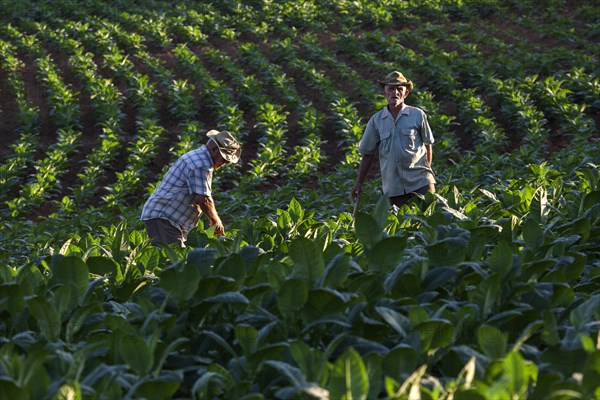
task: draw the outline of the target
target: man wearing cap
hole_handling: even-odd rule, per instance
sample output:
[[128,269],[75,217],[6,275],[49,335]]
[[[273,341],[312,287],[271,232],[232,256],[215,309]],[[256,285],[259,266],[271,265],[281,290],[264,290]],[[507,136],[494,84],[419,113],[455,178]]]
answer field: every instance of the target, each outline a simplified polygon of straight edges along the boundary
[[415,193],[424,194],[428,191],[435,192],[435,183],[434,174],[431,167],[433,154],[432,149],[434,138],[425,114],[423,110],[405,104],[404,100],[413,88],[413,83],[405,78],[401,72],[394,71],[378,82],[381,86],[388,105],[369,119],[359,146],[359,152],[362,156],[357,179],[351,193],[353,199],[357,202],[361,194],[364,180],[378,151],[379,157],[383,192],[389,199],[391,205],[400,206],[408,202]]
[[177,243],[184,248],[189,231],[197,226],[200,216],[205,213],[211,226],[215,225],[215,234],[224,235],[224,226],[217,212],[211,193],[213,171],[228,163],[237,163],[241,153],[241,146],[228,131],[211,130],[207,134],[208,140],[206,144],[197,149],[187,152],[172,165],[161,182],[146,202],[142,210],[141,219],[145,224],[149,237],[157,242],[169,244]]

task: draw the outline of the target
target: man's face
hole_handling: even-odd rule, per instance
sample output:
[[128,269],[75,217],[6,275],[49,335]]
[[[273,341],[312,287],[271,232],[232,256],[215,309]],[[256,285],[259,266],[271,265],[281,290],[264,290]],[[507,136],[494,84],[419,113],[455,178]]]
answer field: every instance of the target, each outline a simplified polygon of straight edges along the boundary
[[208,148],[214,163],[214,169],[217,169],[226,164],[227,164],[227,161],[222,157],[218,148],[218,147],[214,141],[210,140],[207,145]]
[[402,105],[405,99],[408,94],[408,90],[405,86],[385,85],[384,90],[384,96],[385,96],[389,106],[394,107],[398,107]]

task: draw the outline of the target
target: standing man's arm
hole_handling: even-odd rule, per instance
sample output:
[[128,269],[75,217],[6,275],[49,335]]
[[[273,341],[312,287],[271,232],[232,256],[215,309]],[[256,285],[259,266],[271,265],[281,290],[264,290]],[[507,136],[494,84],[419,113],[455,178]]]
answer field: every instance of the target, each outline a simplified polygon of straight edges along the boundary
[[426,144],[425,147],[426,151],[427,163],[430,168],[432,164],[433,153],[432,146],[431,144]]
[[206,215],[209,220],[210,226],[215,225],[215,234],[224,235],[224,227],[222,222],[218,214],[212,197],[204,195],[197,195],[195,199],[195,203],[199,206],[203,213]]
[[370,169],[375,156],[374,154],[364,154],[362,157],[359,169],[357,180],[352,190],[351,195],[354,200],[357,200],[361,196],[362,192],[362,186],[365,178]]

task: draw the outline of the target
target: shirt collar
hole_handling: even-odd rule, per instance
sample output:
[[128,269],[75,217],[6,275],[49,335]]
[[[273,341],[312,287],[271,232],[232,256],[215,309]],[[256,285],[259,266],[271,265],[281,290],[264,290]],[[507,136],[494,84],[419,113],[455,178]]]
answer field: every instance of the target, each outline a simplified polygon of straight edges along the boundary
[[[404,103],[403,102],[402,107],[400,113],[397,115],[409,115],[409,107]],[[388,117],[393,118],[391,113],[389,110],[388,106],[386,105],[384,108],[383,118],[387,118]]]
[[207,146],[206,145],[202,145],[200,149],[200,151],[202,151],[208,160],[211,168],[215,167],[214,166],[214,162],[211,155],[209,150]]

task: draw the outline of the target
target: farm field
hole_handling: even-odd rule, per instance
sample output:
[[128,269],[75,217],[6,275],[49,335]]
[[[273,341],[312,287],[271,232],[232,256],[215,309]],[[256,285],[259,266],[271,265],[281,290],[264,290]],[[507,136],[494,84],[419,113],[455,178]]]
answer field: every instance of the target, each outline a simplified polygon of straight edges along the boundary
[[[0,399],[600,399],[600,5],[597,0],[333,1],[240,0],[206,1],[0,0],[0,265]],[[426,110],[435,139],[433,164],[438,190],[393,210],[381,196],[378,168],[373,166],[356,216],[349,196],[361,162],[357,147],[369,117],[386,104],[376,81],[396,69],[416,84],[406,103]],[[215,201],[227,232],[218,238],[205,221],[192,231],[185,249],[152,247],[139,217],[142,206],[176,157],[203,144],[208,129],[231,130],[243,145],[241,162],[215,171],[213,186]]]

